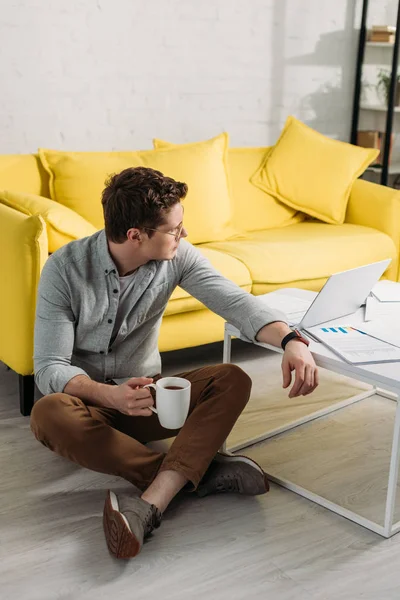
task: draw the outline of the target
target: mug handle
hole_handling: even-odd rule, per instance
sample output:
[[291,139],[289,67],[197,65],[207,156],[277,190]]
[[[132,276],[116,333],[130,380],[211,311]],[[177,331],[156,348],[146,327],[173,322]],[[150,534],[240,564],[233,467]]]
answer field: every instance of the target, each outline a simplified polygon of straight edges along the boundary
[[[146,384],[148,385],[144,385],[143,388],[154,388],[152,389],[156,390],[156,385],[154,384]],[[157,409],[155,407],[149,406],[151,407],[148,407],[153,413],[158,414]]]

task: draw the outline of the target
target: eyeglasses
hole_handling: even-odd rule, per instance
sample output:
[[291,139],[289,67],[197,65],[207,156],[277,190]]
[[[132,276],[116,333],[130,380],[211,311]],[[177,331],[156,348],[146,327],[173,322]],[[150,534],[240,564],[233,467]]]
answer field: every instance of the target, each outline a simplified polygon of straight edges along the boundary
[[158,232],[169,235],[174,236],[175,240],[175,241],[179,241],[180,239],[183,228],[183,224],[182,223],[179,227],[178,231],[175,233],[162,231],[158,229],[156,229],[145,227],[145,230],[153,231]]

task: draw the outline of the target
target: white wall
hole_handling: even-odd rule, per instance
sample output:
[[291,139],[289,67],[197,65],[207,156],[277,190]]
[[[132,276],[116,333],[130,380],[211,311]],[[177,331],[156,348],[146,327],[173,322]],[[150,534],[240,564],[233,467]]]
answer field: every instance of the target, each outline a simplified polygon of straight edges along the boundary
[[[349,137],[354,74],[361,0],[195,0],[1,0],[0,23],[1,52],[0,57],[0,153],[33,152],[39,146],[75,150],[149,148],[153,136],[181,142],[207,138],[225,130],[231,134],[231,145],[266,145],[274,142],[288,114],[294,114],[323,133],[345,140]],[[381,22],[394,15],[392,0],[370,0],[372,5],[378,5]]]

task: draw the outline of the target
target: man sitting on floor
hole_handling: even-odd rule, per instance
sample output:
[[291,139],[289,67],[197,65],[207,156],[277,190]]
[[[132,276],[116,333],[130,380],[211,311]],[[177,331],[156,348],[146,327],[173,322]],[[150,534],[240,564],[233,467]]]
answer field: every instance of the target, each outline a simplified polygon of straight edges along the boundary
[[[89,469],[123,477],[143,491],[142,495],[118,495],[108,492],[104,509],[104,528],[109,549],[116,557],[131,558],[141,550],[144,538],[160,525],[162,514],[174,496],[183,488],[203,496],[212,493],[234,491],[245,494],[262,494],[269,490],[265,474],[259,465],[248,458],[227,455],[219,451],[249,399],[252,381],[238,366],[222,364],[179,374],[191,382],[191,399],[188,419],[180,430],[163,429],[152,410],[153,398],[146,385],[160,377],[161,361],[158,349],[158,335],[163,312],[174,289],[178,285],[243,332],[247,338],[279,346],[290,331],[284,316],[219,274],[197,249],[183,239],[187,234],[183,224],[183,200],[187,193],[187,186],[149,168],[128,168],[110,178],[102,195],[106,228],[91,236],[68,244],[49,257],[41,274],[37,305],[34,360],[36,384],[44,396],[35,403],[31,417],[31,427],[37,439],[51,450]],[[310,394],[318,384],[318,371],[307,345],[295,338],[286,344],[282,362],[283,387],[289,387],[293,369],[296,375],[289,397]],[[177,436],[167,454],[150,449],[145,442],[173,437]],[[111,385],[118,378],[127,378],[121,384]]]

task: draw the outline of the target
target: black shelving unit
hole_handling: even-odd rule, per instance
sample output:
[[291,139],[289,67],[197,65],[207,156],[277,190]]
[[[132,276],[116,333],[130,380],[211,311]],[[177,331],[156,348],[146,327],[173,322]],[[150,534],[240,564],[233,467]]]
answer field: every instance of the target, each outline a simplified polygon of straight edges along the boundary
[[[398,5],[395,40],[393,47],[392,67],[388,101],[388,105],[386,113],[386,119],[385,140],[380,183],[383,185],[388,185],[390,151],[393,126],[395,103],[398,62],[400,39],[400,0],[399,0]],[[359,122],[360,102],[362,87],[362,74],[367,36],[367,19],[369,0],[363,0],[359,41],[357,57],[352,119],[350,143],[357,145],[357,135]]]

